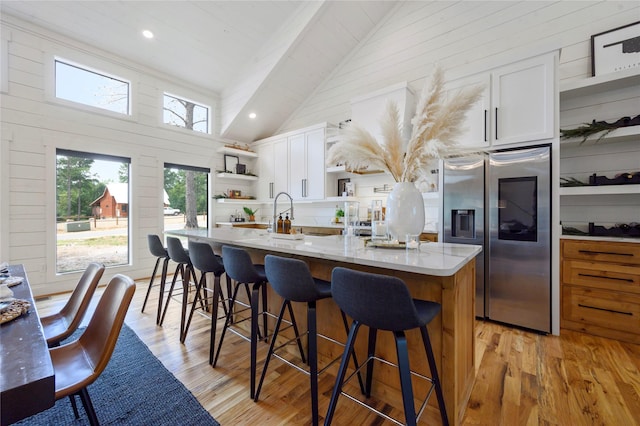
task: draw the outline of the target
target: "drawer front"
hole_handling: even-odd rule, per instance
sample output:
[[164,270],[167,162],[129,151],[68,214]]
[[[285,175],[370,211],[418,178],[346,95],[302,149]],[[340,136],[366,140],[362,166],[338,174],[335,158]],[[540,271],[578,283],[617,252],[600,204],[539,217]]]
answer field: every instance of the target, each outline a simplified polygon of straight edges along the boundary
[[625,264],[633,264],[640,265],[640,244],[630,243],[622,243],[595,241],[573,240],[562,240],[562,254],[563,258],[604,262],[613,262]]
[[640,296],[609,291],[563,285],[562,299],[563,317],[568,320],[637,334],[640,333]]
[[612,290],[636,293],[640,293],[640,266],[622,265],[611,263],[590,262],[575,260],[564,260],[562,263],[562,279],[563,283]]

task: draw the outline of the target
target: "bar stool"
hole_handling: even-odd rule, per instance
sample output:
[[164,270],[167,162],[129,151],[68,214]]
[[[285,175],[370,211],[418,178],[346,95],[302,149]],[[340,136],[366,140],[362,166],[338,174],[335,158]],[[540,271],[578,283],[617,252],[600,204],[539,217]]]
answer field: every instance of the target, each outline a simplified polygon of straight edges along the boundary
[[[372,384],[373,360],[389,363],[375,356],[377,330],[386,330],[394,333],[406,425],[415,425],[423,411],[433,390],[435,389],[443,425],[449,424],[444,402],[444,398],[426,325],[440,312],[441,306],[434,302],[412,299],[404,282],[396,277],[363,272],[337,267],[332,271],[332,287],[333,299],[346,314],[352,317],[353,321],[334,387],[324,425],[330,425],[335,411],[338,398],[342,391],[349,355],[353,348],[360,325],[367,325],[369,329],[368,358],[362,366],[367,365],[366,388],[365,397],[370,397]],[[420,329],[432,377],[428,378],[410,371],[407,345],[405,331],[416,328]],[[431,385],[426,397],[416,417],[411,379],[412,374],[430,381]],[[399,421],[349,396],[350,398],[396,424],[403,425]]]
[[[317,340],[319,336],[338,344],[338,342],[325,336],[317,335],[316,301],[331,297],[331,283],[313,277],[306,263],[301,260],[270,255],[266,255],[265,260],[265,270],[269,283],[276,293],[284,299],[278,316],[268,352],[254,399],[257,402],[272,355],[302,372],[310,376],[310,382],[312,406],[312,425],[318,425],[318,377]],[[305,358],[300,336],[292,307],[291,302],[307,303],[308,362]],[[309,364],[309,372],[301,368],[276,354],[276,350],[288,345],[292,340],[296,341],[302,362]],[[285,312],[285,309],[288,310],[295,337],[275,348],[276,341]],[[345,313],[341,312],[346,333],[348,327]],[[331,361],[323,370],[333,364]]]
[[188,304],[189,283],[192,277],[195,284],[198,281],[188,253],[184,248],[180,240],[175,237],[167,237],[167,251],[171,260],[177,264],[171,284],[163,312],[160,321],[160,325],[162,325],[167,311],[168,305],[171,299],[176,282],[179,274],[182,282],[182,304],[180,330],[181,339],[184,331],[187,304]]
[[141,312],[144,312],[157,271],[160,262],[162,261],[162,269],[159,287],[159,297],[157,313],[156,324],[159,324],[162,311],[162,305],[164,294],[168,264],[170,259],[167,250],[163,245],[158,235],[154,234],[150,234],[147,236],[148,240],[148,246],[152,255],[156,257],[156,260],[142,307]]
[[[218,303],[222,303],[223,309],[225,314],[224,319],[228,312],[224,296],[221,291],[220,280],[225,271],[222,258],[214,253],[212,248],[208,243],[196,242],[189,240],[188,245],[189,256],[191,260],[193,267],[201,272],[201,277],[196,286],[196,295],[191,305],[190,313],[186,323],[184,332],[181,338],[181,342],[184,343],[194,312],[202,294],[200,290],[204,292],[212,291],[211,304],[212,315],[211,318],[211,348],[215,342],[216,324],[218,317]],[[206,287],[206,274],[211,272],[214,276],[214,281],[212,290]],[[230,294],[231,280],[227,274],[227,294]],[[213,350],[210,350],[210,365],[213,360]]]
[[[254,398],[255,390],[257,347],[257,341],[262,338],[259,331],[258,320],[259,315],[263,316],[264,337],[267,331],[267,299],[266,290],[267,278],[265,274],[263,265],[253,264],[249,255],[244,249],[228,246],[222,246],[222,253],[223,263],[227,274],[235,283],[232,296],[229,302],[226,319],[212,364],[215,368],[227,329],[242,338],[250,341],[251,349],[250,398]],[[248,319],[251,321],[251,332],[249,338],[229,326],[237,324]],[[234,306],[237,304],[251,310],[251,317],[242,319],[234,322]],[[237,300],[238,290],[242,285],[245,289],[250,302],[249,306]],[[262,313],[258,313],[259,308],[260,290],[262,290]],[[249,284],[253,284],[251,288],[251,294],[249,294]]]

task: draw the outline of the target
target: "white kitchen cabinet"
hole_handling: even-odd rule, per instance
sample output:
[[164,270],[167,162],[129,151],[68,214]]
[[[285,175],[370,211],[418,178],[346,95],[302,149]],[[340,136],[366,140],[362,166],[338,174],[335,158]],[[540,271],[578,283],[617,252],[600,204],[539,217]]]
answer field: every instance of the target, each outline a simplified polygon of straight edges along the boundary
[[325,138],[325,128],[318,128],[292,135],[288,137],[289,153],[289,187],[290,195],[296,200],[320,200],[325,198],[325,169],[324,158],[325,148],[324,144]]
[[492,87],[491,98],[493,118],[492,123],[492,145],[500,145],[553,138],[555,130],[554,115],[554,86],[555,54],[547,54],[502,67],[491,73]]
[[466,113],[465,131],[458,139],[459,145],[464,147],[485,148],[503,145],[525,143],[553,138],[555,130],[554,117],[555,106],[554,85],[555,54],[546,54],[494,69],[490,71],[453,81],[447,84],[447,90],[450,95],[461,89],[479,85],[485,86],[481,99]]
[[263,144],[258,147],[258,172],[259,178],[257,186],[257,198],[261,200],[266,200],[273,199],[280,191],[288,191],[288,147],[287,138],[282,138]]
[[479,100],[467,111],[462,132],[457,139],[458,144],[463,147],[486,148],[490,147],[491,143],[490,138],[489,114],[491,109],[491,75],[486,73],[471,76],[448,83],[447,84],[447,96],[453,96],[460,91],[469,89],[476,86],[483,86],[483,91]]
[[323,200],[325,196],[325,138],[327,123],[321,124],[278,135],[256,142],[258,154],[258,172],[259,178],[257,192],[259,200],[271,200],[280,192],[287,192],[296,200]]

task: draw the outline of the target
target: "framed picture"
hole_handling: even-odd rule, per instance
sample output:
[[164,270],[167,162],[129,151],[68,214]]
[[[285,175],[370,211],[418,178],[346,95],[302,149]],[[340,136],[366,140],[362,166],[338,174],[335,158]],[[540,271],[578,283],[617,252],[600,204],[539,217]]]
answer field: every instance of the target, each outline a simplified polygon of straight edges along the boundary
[[628,25],[607,31],[591,36],[592,70],[592,76],[596,76],[640,67],[640,21]]
[[338,179],[338,186],[337,195],[340,196],[346,195],[347,191],[346,184],[350,182],[350,178],[346,178],[342,179]]
[[237,174],[237,166],[239,163],[239,156],[225,154],[224,157],[224,164],[225,172],[229,173],[233,173],[235,170]]

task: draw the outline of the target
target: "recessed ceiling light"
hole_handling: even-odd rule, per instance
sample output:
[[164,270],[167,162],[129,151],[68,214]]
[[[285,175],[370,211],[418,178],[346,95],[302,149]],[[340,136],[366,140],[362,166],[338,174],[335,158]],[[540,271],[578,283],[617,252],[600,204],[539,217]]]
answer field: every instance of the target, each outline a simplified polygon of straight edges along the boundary
[[253,112],[249,114],[249,118],[251,119],[255,119],[257,115],[255,115],[257,114]]
[[153,32],[152,32],[149,30],[143,30],[142,33],[144,37],[148,39],[152,39],[154,36]]

